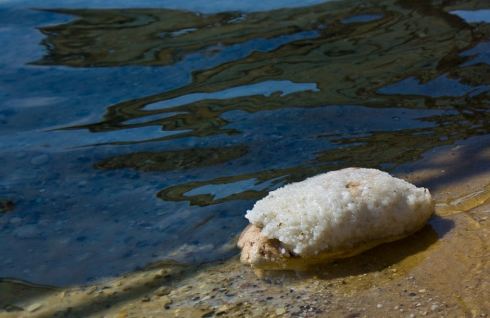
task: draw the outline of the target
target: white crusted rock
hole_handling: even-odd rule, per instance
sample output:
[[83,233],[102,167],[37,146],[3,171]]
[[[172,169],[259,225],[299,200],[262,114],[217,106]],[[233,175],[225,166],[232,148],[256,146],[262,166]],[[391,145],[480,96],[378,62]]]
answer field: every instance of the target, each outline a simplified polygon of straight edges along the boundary
[[252,225],[245,229],[240,238],[239,245],[242,250],[241,261],[257,268],[274,269],[302,267],[306,265],[354,255],[380,244],[402,238],[415,232],[425,224],[434,211],[434,205],[429,191],[424,188],[419,188],[403,180],[393,177],[387,173],[374,169],[348,168],[315,176],[300,182],[290,184],[269,193],[269,195],[256,203],[252,210],[247,211],[246,217]]

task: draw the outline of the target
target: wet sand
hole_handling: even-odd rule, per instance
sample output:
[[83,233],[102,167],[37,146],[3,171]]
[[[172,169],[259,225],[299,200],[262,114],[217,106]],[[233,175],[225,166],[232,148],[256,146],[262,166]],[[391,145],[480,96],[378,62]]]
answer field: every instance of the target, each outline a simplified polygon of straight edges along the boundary
[[0,317],[247,317],[431,317],[487,317],[490,313],[490,245],[489,241],[490,225],[490,136],[471,138],[453,145],[437,148],[425,154],[422,160],[396,168],[397,175],[431,189],[436,201],[436,214],[421,231],[403,240],[383,245],[355,257],[325,265],[310,273],[279,272],[263,280],[256,278],[250,268],[240,264],[237,256],[224,262],[194,266],[171,263],[154,264],[143,270],[91,285],[59,289],[6,280],[0,281],[0,294],[12,296],[0,299]]

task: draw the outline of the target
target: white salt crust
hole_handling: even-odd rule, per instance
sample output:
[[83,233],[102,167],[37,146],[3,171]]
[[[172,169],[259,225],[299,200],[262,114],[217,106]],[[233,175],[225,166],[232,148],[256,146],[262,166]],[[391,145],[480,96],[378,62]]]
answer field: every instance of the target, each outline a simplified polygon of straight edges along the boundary
[[426,188],[419,188],[403,180],[393,177],[387,173],[374,169],[348,168],[315,176],[300,182],[290,184],[271,192],[267,196],[255,204],[252,210],[247,211],[246,218],[253,224],[261,228],[261,234],[270,239],[277,239],[291,251],[301,256],[315,255],[325,250],[343,250],[367,242],[410,234],[423,226],[433,212],[433,204],[430,193]]

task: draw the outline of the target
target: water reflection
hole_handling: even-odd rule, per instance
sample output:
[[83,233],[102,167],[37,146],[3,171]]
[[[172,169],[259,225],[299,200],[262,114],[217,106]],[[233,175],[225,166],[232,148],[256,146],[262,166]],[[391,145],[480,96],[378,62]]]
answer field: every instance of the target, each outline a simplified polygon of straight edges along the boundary
[[478,10],[457,10],[451,11],[451,13],[457,15],[469,23],[490,23],[490,9],[482,9]]
[[229,183],[223,183],[207,185],[195,188],[183,194],[186,196],[191,196],[211,194],[213,200],[219,200],[233,195],[238,193],[242,193],[245,191],[259,191],[270,188],[273,184],[271,180],[257,184],[257,179],[248,179]]
[[[274,188],[318,173],[347,166],[379,167],[389,170],[420,157],[427,150],[472,136],[490,133],[488,27],[467,23],[452,12],[472,3],[452,3],[450,8],[410,1],[385,1],[363,5],[347,0],[296,8],[284,8],[269,12],[228,12],[201,14],[189,11],[161,9],[66,9],[20,13],[22,22],[35,15],[24,44],[32,50],[17,57],[9,48],[3,53],[12,63],[0,71],[2,92],[0,114],[1,134],[0,199],[13,204],[16,208],[0,216],[0,256],[0,275],[53,284],[80,283],[128,271],[156,260],[167,259],[200,263],[234,255],[233,238],[245,224],[244,212],[258,199]],[[2,36],[22,42],[16,21],[10,20]],[[43,33],[42,48],[37,46],[35,26]]]
[[422,84],[413,77],[408,78],[392,85],[386,86],[380,89],[378,93],[390,95],[398,94],[409,95],[418,95],[434,97],[465,96],[474,96],[490,91],[490,86],[486,85],[474,86],[462,84],[458,80],[450,79],[445,76],[441,76]]
[[254,84],[234,87],[219,92],[201,93],[197,93],[185,95],[159,102],[146,105],[145,109],[150,110],[156,110],[191,104],[199,101],[208,100],[225,100],[240,97],[259,95],[263,95],[269,97],[274,93],[278,93],[282,96],[301,91],[318,91],[318,89],[314,83],[294,83],[290,81],[267,81]]
[[101,162],[96,165],[97,168],[109,169],[132,168],[144,171],[161,171],[187,169],[197,168],[224,163],[240,157],[246,153],[246,147],[242,146],[219,148],[198,148],[155,153],[151,152],[141,153],[130,153],[132,154],[113,157],[108,160]]
[[463,67],[481,64],[486,64],[487,66],[490,62],[490,41],[487,41],[479,43],[477,45],[470,49],[462,53],[461,56],[468,57],[470,57],[468,61],[462,65]]
[[382,18],[383,16],[380,14],[364,14],[360,15],[356,15],[342,19],[342,23],[346,24],[355,23],[366,23],[368,22],[375,21]]

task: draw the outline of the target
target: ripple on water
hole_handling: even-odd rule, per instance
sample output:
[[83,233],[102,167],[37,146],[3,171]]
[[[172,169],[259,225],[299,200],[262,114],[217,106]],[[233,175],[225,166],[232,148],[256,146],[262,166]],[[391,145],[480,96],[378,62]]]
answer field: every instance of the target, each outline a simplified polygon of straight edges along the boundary
[[[49,0],[57,10],[31,10],[10,1],[2,3],[0,34],[2,41],[0,81],[0,196],[3,205],[0,220],[0,275],[59,285],[86,283],[132,271],[154,261],[174,259],[192,264],[229,258],[236,253],[232,241],[245,225],[244,213],[257,200],[276,187],[323,172],[348,166],[380,167],[390,170],[422,158],[434,148],[472,137],[489,135],[487,37],[486,24],[467,23],[450,13],[456,8],[437,3],[384,0],[361,5],[350,0],[317,3],[313,6],[278,6],[274,12],[251,10],[271,7],[263,1],[225,4],[248,10],[228,12],[221,2],[165,2],[173,7],[200,8],[207,14],[169,8],[127,9],[76,8],[81,2],[67,4]],[[370,268],[373,273],[406,259],[421,265],[440,242],[460,233],[458,227],[470,221],[461,214],[447,215],[456,225],[452,227],[437,219],[416,239],[401,242],[393,259],[381,259]],[[352,260],[353,282],[362,274],[362,257]],[[473,1],[458,4],[457,10],[474,10]],[[365,285],[377,281],[372,275]],[[5,202],[14,202],[13,210]]]

